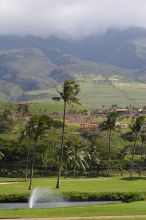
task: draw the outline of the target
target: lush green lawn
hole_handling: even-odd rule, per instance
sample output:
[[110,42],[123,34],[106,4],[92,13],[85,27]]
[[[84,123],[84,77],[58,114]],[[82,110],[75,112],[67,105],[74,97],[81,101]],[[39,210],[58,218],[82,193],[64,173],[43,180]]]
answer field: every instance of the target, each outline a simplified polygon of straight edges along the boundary
[[29,209],[9,210],[0,210],[0,218],[17,217],[24,217],[22,218],[29,217],[57,217],[86,216],[106,215],[139,215],[146,214],[146,202],[144,201],[142,202],[138,202],[123,204],[118,204],[102,205],[98,205],[82,207],[72,207],[60,208],[40,209]]
[[[128,176],[126,177],[109,177],[89,178],[69,178],[65,180],[63,177],[61,180],[61,187],[60,191],[74,191],[87,192],[91,192],[120,191],[146,191],[146,177],[144,177],[140,179],[136,177],[131,180],[130,180]],[[15,193],[28,192],[28,182],[25,182],[21,179],[12,179],[0,178],[0,182],[9,181],[21,181],[17,183],[10,185],[0,185],[0,194],[6,194]],[[34,178],[33,181],[33,187],[47,187],[51,188],[55,190],[56,178],[54,177],[49,177],[47,178]]]
[[[95,205],[83,207],[70,207],[62,208],[40,209],[27,209],[5,210],[0,210],[0,218],[17,217],[52,217],[85,216],[108,215],[119,215],[146,214],[146,200],[141,202],[127,203],[119,204],[99,205]],[[60,191],[73,191],[88,192],[92,192],[99,191],[97,192],[108,191],[146,191],[146,178],[137,179],[139,178],[133,178],[133,180],[129,180],[128,177],[123,178],[119,177],[100,177],[98,178],[77,178],[72,179],[70,178],[66,180],[62,178],[61,181],[61,187]],[[22,179],[0,178],[0,183],[7,181],[11,184],[9,185],[0,185],[0,194],[19,193],[28,192],[27,187],[28,189],[28,182],[24,182]],[[49,178],[35,178],[33,181],[33,187],[38,187],[36,186],[53,188],[56,192],[55,186],[56,178],[47,177]],[[10,181],[21,181],[14,184]]]

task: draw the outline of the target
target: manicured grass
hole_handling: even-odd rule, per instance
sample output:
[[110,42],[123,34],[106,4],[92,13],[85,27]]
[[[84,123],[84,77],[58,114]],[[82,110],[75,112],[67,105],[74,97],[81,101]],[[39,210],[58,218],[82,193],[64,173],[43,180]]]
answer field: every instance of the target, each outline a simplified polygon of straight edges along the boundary
[[139,202],[119,204],[102,205],[98,205],[82,207],[70,207],[60,208],[40,209],[30,209],[4,210],[0,210],[0,218],[17,217],[24,217],[22,218],[31,217],[35,217],[33,218],[40,217],[63,217],[82,216],[88,216],[107,215],[142,215],[146,214],[146,201],[142,201],[144,202]]
[[[65,180],[63,177],[61,180],[61,187],[60,191],[55,189],[56,182],[56,178],[54,177],[42,178],[34,178],[33,181],[33,188],[36,187],[48,187],[54,189],[55,191],[68,192],[68,191],[89,192],[102,192],[129,191],[146,191],[146,177],[139,178],[135,177],[134,176],[131,180],[128,176],[122,177],[109,177],[89,178],[69,178]],[[28,192],[28,182],[25,182],[21,179],[12,179],[2,178],[1,177],[0,182],[7,181],[11,181],[21,181],[17,183],[12,185],[0,185],[0,194],[22,193]]]
[[[95,205],[83,207],[70,207],[62,208],[40,209],[26,209],[4,210],[0,210],[0,218],[18,217],[22,218],[35,217],[33,218],[40,217],[58,217],[85,216],[108,215],[119,215],[146,214],[146,200],[141,202],[125,203],[119,204],[99,205]],[[146,191],[146,178],[144,177],[140,179],[135,177],[131,180],[127,177],[123,178],[119,177],[101,177],[97,178],[69,178],[66,180],[62,178],[61,181],[61,189],[56,191],[72,191],[89,192],[95,192],[116,191]],[[22,193],[29,192],[27,189],[28,187],[28,183],[21,180],[23,179],[9,178],[0,178],[0,182],[3,182],[7,181],[11,184],[11,181],[21,181],[11,185],[0,185],[0,194]],[[33,181],[33,187],[47,187],[52,188],[55,192],[56,177],[49,177],[47,178],[35,178]]]

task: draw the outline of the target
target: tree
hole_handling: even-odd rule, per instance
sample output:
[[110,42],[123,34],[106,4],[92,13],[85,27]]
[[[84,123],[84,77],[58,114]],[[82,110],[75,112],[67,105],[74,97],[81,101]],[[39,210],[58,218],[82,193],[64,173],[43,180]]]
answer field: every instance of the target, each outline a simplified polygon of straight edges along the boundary
[[97,174],[98,170],[99,172],[98,168],[100,163],[99,154],[99,147],[97,143],[97,141],[100,135],[99,136],[99,132],[98,134],[97,131],[90,130],[87,130],[83,131],[81,135],[82,135],[82,137],[86,140],[87,144],[85,145],[87,145],[87,149],[86,149],[89,155],[87,159],[89,167],[89,174],[92,176],[96,175],[95,174],[95,170]]
[[4,155],[1,151],[0,154],[0,161],[4,156]]
[[[23,140],[25,142],[24,145],[26,149],[26,153],[27,152],[26,154],[25,167],[25,181],[27,181],[28,177],[28,166],[30,153],[31,139],[32,135],[31,132],[33,131],[29,124],[29,122],[26,126],[25,130],[21,132],[20,137],[20,139],[21,145]],[[27,137],[27,140],[28,138],[27,142],[25,141]]]
[[88,151],[89,155],[88,160],[90,175],[93,176],[95,175],[94,172],[95,174],[95,170],[97,174],[98,170],[99,172],[98,167],[100,163],[99,154],[98,146],[94,145],[96,144],[92,144],[88,147]]
[[85,171],[88,166],[88,165],[87,161],[90,156],[87,150],[86,144],[83,140],[83,139],[78,136],[74,134],[70,134],[72,135],[67,136],[67,140],[65,142],[63,154],[63,163],[65,167],[65,179],[67,176],[67,169],[68,167],[72,169],[73,170],[73,174],[75,177],[76,173],[76,170],[79,169]]
[[69,165],[73,170],[73,176],[76,176],[76,170],[78,169],[82,169],[80,170],[86,171],[86,169],[88,166],[87,159],[90,155],[86,152],[85,147],[82,143],[77,143],[79,144],[71,145],[65,145],[64,148],[64,156],[63,156],[65,167],[65,179],[67,176],[67,166]]
[[58,101],[63,100],[64,105],[63,120],[62,130],[61,141],[60,155],[59,159],[59,163],[58,174],[57,179],[56,188],[60,188],[60,179],[62,164],[63,155],[64,141],[65,122],[66,116],[66,108],[67,104],[69,104],[74,103],[79,104],[77,96],[79,94],[80,90],[80,89],[79,85],[74,82],[76,81],[70,80],[66,80],[63,85],[63,87],[62,91],[58,91],[59,97],[56,97],[52,98],[53,100]]
[[142,127],[144,123],[145,117],[143,116],[138,116],[134,121],[132,125],[130,127],[134,137],[134,141],[131,154],[132,154],[131,159],[131,164],[130,177],[132,177],[134,165],[134,161],[135,149],[138,137],[139,137]]
[[33,173],[34,163],[35,165],[36,151],[37,143],[40,138],[42,138],[43,135],[45,130],[50,128],[54,124],[52,119],[45,115],[41,115],[43,116],[33,116],[28,123],[26,127],[26,132],[30,140],[33,141],[32,153],[32,157],[31,168],[30,175],[29,190],[32,189],[32,183]]
[[111,168],[111,164],[110,166],[111,160],[111,139],[112,131],[116,128],[118,124],[117,125],[118,113],[115,111],[110,112],[108,113],[106,121],[101,125],[102,129],[103,130],[107,130],[108,132],[108,176],[110,176]]
[[144,122],[143,125],[141,127],[140,138],[141,136],[141,156],[140,160],[139,175],[140,178],[142,170],[143,162],[143,158],[144,150],[144,146],[146,139],[146,125]]
[[12,127],[14,123],[14,120],[13,120],[11,111],[7,109],[4,110],[4,111],[0,113],[0,133],[9,133],[7,132],[11,131]]
[[117,160],[116,162],[117,168],[118,166],[121,173],[121,176],[123,176],[123,168],[126,156],[128,155],[129,151],[129,146],[128,145],[124,147],[125,148],[120,149],[117,155]]

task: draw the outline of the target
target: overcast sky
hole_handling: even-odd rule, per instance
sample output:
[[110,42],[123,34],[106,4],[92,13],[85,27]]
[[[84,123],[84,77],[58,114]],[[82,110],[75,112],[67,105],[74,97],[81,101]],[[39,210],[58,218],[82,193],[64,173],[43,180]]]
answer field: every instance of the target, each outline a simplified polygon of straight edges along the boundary
[[0,35],[6,35],[13,34],[22,36],[29,35],[42,36],[46,37],[52,35],[56,36],[60,38],[80,38],[99,33],[103,32],[110,28],[118,28],[123,29],[132,26],[137,26],[146,27],[146,0],[0,0]]

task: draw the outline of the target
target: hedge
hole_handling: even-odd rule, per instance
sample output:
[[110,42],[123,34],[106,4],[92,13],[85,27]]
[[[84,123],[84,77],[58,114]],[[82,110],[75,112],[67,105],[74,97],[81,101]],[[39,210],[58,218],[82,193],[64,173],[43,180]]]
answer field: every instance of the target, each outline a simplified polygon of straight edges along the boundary
[[[140,201],[145,199],[146,192],[104,192],[100,193],[80,192],[65,192],[61,194],[63,195],[64,200],[69,201],[119,201],[127,203],[129,202]],[[13,194],[7,195],[1,194],[0,197],[0,203],[15,203],[20,202],[18,203],[24,202],[28,202],[29,194]]]
[[28,202],[29,194],[8,194],[4,195],[6,194],[1,194],[0,197],[0,203],[18,203],[16,202],[23,203]]
[[84,192],[86,193],[76,192],[66,192],[68,193],[63,193],[63,195],[67,201],[116,201],[127,202],[140,201],[145,199],[145,193],[139,192],[108,192],[96,193],[92,193]]

